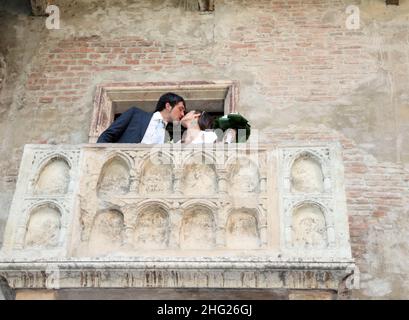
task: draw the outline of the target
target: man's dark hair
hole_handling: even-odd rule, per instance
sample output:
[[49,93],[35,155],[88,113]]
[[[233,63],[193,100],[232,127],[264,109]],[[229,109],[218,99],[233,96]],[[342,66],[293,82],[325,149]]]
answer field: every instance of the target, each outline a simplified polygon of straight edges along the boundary
[[155,112],[159,111],[159,112],[165,109],[166,103],[168,103],[170,104],[172,108],[177,104],[182,101],[186,109],[186,104],[184,99],[180,96],[174,93],[168,92],[160,97],[157,104]]

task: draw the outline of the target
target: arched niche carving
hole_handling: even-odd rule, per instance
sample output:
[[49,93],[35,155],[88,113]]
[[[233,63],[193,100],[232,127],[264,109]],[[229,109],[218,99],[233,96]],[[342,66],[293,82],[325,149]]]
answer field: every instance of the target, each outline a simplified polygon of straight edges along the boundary
[[59,243],[59,239],[61,231],[61,213],[57,206],[50,204],[43,204],[33,209],[29,215],[29,218],[26,227],[26,231],[24,245],[27,248],[33,248],[37,247],[42,248],[50,248],[57,247]]
[[145,160],[142,170],[141,175],[141,181],[139,190],[140,194],[168,194],[172,193],[173,189],[173,169],[171,161],[168,157],[153,156]]
[[67,194],[70,181],[70,166],[64,158],[60,157],[53,157],[52,159],[48,160],[46,164],[42,167],[37,180],[34,187],[34,193],[38,195],[42,194]]
[[252,193],[259,193],[260,187],[260,175],[258,166],[251,160],[247,158],[238,158],[234,163],[230,165],[230,184],[229,193],[232,195],[236,195]]
[[231,249],[255,249],[259,248],[261,243],[260,239],[258,221],[256,217],[255,213],[244,210],[235,210],[230,213],[227,220],[226,231],[226,246]]
[[299,155],[293,163],[291,169],[291,192],[315,193],[319,193],[324,191],[324,177],[321,164],[319,160],[314,156],[307,152]]
[[181,225],[180,236],[180,247],[183,249],[210,249],[214,248],[215,244],[215,223],[213,213],[210,209],[202,206],[193,206],[184,212],[182,221]]
[[293,244],[297,246],[310,247],[324,247],[328,244],[327,229],[327,225],[324,213],[319,205],[312,203],[305,203],[294,208],[292,219],[292,234]]
[[116,194],[120,195],[128,193],[130,188],[130,167],[126,160],[119,156],[114,156],[105,163],[101,170],[100,176],[97,187],[98,194]]
[[158,205],[150,205],[142,210],[138,215],[136,220],[134,238],[134,243],[137,248],[146,249],[163,249],[168,246],[169,238],[169,215],[165,209]]
[[122,244],[124,235],[124,217],[122,213],[117,210],[112,209],[105,211],[99,212],[95,217],[93,223],[91,231],[89,243],[89,247],[90,253],[95,254],[106,254],[114,252],[120,248]]
[[185,165],[182,186],[183,184],[183,193],[187,195],[202,195],[204,194],[209,195],[217,193],[217,178],[216,171],[214,165],[192,163]]

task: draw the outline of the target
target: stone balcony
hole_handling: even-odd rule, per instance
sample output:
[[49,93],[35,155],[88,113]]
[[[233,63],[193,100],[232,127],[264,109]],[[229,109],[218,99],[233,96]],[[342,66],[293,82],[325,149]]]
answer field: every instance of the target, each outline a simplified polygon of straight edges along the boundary
[[145,287],[168,288],[270,288],[338,290],[353,271],[354,264],[351,254],[344,187],[343,168],[340,146],[336,143],[317,145],[284,145],[262,144],[255,146],[244,144],[185,145],[175,144],[156,146],[117,144],[55,145],[26,145],[21,163],[17,185],[9,216],[0,258],[0,274],[12,288],[141,288]]

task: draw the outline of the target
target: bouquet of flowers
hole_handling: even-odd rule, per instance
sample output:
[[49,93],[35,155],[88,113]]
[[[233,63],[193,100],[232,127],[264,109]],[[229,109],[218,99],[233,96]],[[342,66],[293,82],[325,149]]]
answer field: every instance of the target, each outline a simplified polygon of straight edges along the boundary
[[234,141],[226,141],[229,142],[234,142],[239,143],[246,142],[250,135],[251,131],[251,127],[247,120],[241,114],[237,113],[231,113],[218,118],[214,122],[214,129],[219,129],[223,130],[225,134],[231,134],[235,135],[226,140],[234,139]]

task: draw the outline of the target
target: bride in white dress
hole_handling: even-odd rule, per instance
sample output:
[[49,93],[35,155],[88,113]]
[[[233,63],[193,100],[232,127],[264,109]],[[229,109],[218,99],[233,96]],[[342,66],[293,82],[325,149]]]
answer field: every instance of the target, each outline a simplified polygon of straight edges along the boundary
[[181,124],[187,129],[184,133],[181,142],[188,144],[214,143],[218,140],[216,133],[212,130],[213,124],[213,117],[208,113],[204,111],[203,112],[195,111],[189,111],[181,120]]

